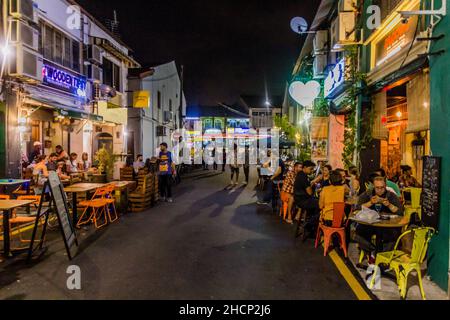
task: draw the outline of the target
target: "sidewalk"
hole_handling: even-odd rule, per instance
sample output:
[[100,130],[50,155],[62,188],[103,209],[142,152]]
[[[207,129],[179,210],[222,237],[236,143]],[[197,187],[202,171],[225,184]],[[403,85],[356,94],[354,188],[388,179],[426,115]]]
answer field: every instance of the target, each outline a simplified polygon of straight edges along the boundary
[[[376,289],[371,290],[376,297],[381,300],[399,300],[400,298],[394,272],[388,274],[388,276],[384,275],[381,278],[381,289],[376,290]],[[446,293],[446,292],[441,289],[427,277],[425,272],[422,273],[425,274],[423,280],[423,284],[427,300],[450,300]],[[408,278],[408,287],[407,300],[422,300],[416,274],[413,271]],[[358,268],[357,265],[359,258],[359,251],[355,243],[351,243],[348,248],[349,260],[360,275],[362,279],[366,279],[368,275],[366,270],[362,268]],[[362,263],[367,267],[367,260]]]

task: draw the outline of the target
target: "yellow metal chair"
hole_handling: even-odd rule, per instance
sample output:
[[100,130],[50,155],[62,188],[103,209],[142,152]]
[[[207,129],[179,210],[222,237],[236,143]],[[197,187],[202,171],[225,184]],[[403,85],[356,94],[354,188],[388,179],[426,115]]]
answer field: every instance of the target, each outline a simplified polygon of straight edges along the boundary
[[[407,281],[409,273],[415,270],[418,275],[418,280],[421,293],[423,300],[426,300],[425,293],[423,287],[421,270],[421,266],[426,256],[429,243],[435,232],[433,228],[424,227],[410,230],[402,234],[396,243],[394,251],[379,253],[376,258],[376,266],[383,264],[394,270],[396,274],[400,295],[402,299],[406,299],[407,291]],[[398,250],[397,249],[402,239],[411,233],[413,233],[414,239],[411,254]],[[376,267],[369,287],[372,289],[374,285],[378,268]]]
[[415,212],[419,213],[419,218],[422,219],[421,208],[421,199],[422,189],[420,188],[407,188],[402,191],[402,196],[404,200],[405,198],[405,193],[409,193],[411,196],[411,204],[405,204],[405,216],[410,217]]

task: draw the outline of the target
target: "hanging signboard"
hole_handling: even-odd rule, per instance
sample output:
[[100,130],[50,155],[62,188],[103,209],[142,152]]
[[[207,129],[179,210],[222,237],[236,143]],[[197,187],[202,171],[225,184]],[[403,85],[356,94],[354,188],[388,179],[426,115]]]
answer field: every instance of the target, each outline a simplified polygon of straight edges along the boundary
[[133,108],[149,108],[150,106],[150,92],[148,91],[136,91],[134,92],[133,93]]
[[403,49],[409,46],[413,40],[416,28],[418,21],[418,16],[413,16],[405,23],[401,22],[390,32],[379,41],[375,45],[375,66],[379,66],[387,62],[391,58],[395,56]]
[[333,98],[343,91],[343,86],[345,83],[345,76],[346,70],[345,59],[341,59],[330,72],[327,76],[324,83],[324,94],[325,98]]
[[423,158],[423,179],[422,202],[422,220],[424,224],[437,230],[439,229],[440,200],[441,171],[441,157],[432,157],[428,156]]

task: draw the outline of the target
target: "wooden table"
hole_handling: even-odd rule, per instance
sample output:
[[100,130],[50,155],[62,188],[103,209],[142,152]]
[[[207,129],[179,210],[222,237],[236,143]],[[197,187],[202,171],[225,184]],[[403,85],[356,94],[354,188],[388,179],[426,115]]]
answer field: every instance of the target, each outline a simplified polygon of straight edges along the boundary
[[[111,183],[115,185],[116,197],[116,201],[118,197],[119,199],[118,203],[119,211],[122,215],[127,213],[128,205],[128,197],[130,190],[135,189],[137,185],[137,181],[119,181]],[[124,194],[125,198],[122,202],[122,197]]]
[[0,179],[0,187],[2,187],[2,188],[1,192],[4,193],[4,189],[7,187],[21,185],[26,183],[30,183],[31,180],[19,179]]
[[360,212],[354,212],[349,218],[349,219],[358,223],[370,226],[381,228],[402,228],[408,225],[409,221],[408,217],[404,216],[399,216],[395,218],[391,218],[390,220],[382,220],[378,222],[374,223],[370,223],[365,221],[363,221],[356,219],[356,215]]
[[73,223],[74,227],[76,226],[78,222],[77,207],[77,194],[80,193],[86,193],[97,189],[105,186],[108,184],[86,183],[79,183],[64,188],[64,191],[68,193],[72,193],[72,201],[73,219]]
[[0,200],[0,209],[3,213],[3,223],[4,245],[4,255],[7,259],[11,254],[10,245],[10,225],[9,221],[12,210],[16,208],[32,204],[35,201],[23,200]]

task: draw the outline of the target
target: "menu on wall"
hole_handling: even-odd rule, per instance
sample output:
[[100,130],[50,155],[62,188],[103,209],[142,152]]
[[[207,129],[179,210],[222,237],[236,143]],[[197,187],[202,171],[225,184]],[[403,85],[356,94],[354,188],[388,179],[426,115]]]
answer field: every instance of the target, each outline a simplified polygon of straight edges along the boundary
[[423,179],[422,202],[422,220],[426,226],[432,227],[438,230],[439,226],[440,200],[440,184],[441,161],[441,157],[432,157],[428,156],[423,158]]

